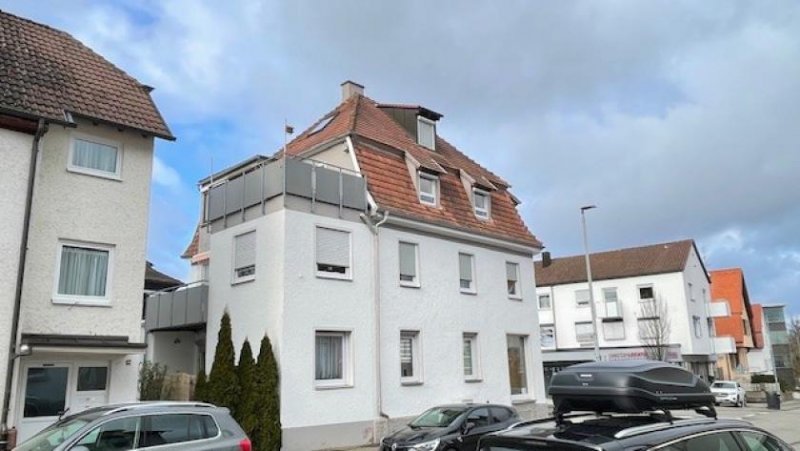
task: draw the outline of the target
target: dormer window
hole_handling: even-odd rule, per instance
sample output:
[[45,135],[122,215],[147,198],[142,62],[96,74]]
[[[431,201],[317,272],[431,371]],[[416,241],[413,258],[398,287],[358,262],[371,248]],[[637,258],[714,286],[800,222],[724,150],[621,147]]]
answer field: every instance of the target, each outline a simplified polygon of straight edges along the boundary
[[432,150],[435,150],[435,122],[421,116],[417,116],[417,139],[419,144]]
[[422,172],[419,172],[419,200],[424,204],[434,206],[438,206],[438,178],[434,175]]
[[475,214],[478,218],[483,219],[489,219],[490,213],[490,208],[491,198],[489,193],[485,191],[475,188],[473,191],[473,203]]

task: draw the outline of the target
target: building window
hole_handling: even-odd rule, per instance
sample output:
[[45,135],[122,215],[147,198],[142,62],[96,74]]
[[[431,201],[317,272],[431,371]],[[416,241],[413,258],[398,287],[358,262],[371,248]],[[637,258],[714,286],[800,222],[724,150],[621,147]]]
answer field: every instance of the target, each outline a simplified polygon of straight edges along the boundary
[[474,294],[476,291],[474,277],[474,256],[466,253],[459,253],[459,276],[460,290],[461,292]]
[[551,294],[541,294],[539,295],[538,296],[538,301],[539,309],[544,310],[550,310],[552,306],[551,298]]
[[607,321],[603,321],[603,335],[606,340],[620,340],[625,339],[625,334],[624,323],[619,317],[617,320]]
[[323,227],[316,227],[316,272],[318,277],[345,279],[351,279],[351,237],[350,232]]
[[654,291],[653,287],[648,285],[649,286],[639,286],[639,306],[643,316],[653,316],[657,312],[654,295]]
[[463,355],[464,375],[466,380],[480,380],[480,371],[478,347],[477,334],[473,333],[463,333]]
[[350,332],[340,331],[317,331],[315,337],[315,381],[317,387],[328,388],[342,387],[350,385]]
[[433,206],[438,206],[438,178],[434,175],[422,172],[419,172],[419,199],[422,203]]
[[511,392],[512,396],[523,396],[528,394],[527,385],[526,356],[526,346],[527,336],[521,335],[507,335],[507,353],[509,368],[509,376]]
[[590,306],[590,294],[588,289],[575,290],[575,298],[577,307],[586,307]]
[[108,367],[79,367],[78,370],[77,392],[92,391],[105,391],[107,387],[108,377]]
[[478,218],[483,219],[488,219],[490,216],[490,211],[491,197],[489,193],[485,191],[478,189],[473,189],[473,203],[475,214]]
[[659,318],[638,318],[639,339],[659,339]]
[[576,339],[581,346],[590,345],[594,345],[594,331],[591,322],[576,322],[575,325]]
[[653,287],[648,285],[649,286],[641,286],[638,288],[639,292],[639,299],[642,300],[647,300],[654,299],[654,291]]
[[617,288],[604,288],[603,291],[604,300],[606,311],[606,317],[611,318],[618,318],[622,316],[620,310],[619,305],[619,301],[617,295]]
[[418,272],[419,274],[418,245],[414,243],[400,242],[399,245],[399,275],[400,285],[405,286],[420,287]]
[[435,122],[424,117],[418,116],[417,119],[417,136],[419,144],[432,150],[435,150]]
[[707,318],[707,323],[708,333],[709,337],[714,337],[716,336],[713,318],[708,317],[710,318]]
[[699,316],[693,316],[693,321],[694,333],[696,338],[702,338],[702,324]]
[[73,138],[72,143],[68,169],[72,171],[79,172],[106,177],[119,178],[121,171],[121,152],[118,144],[108,141],[93,138],[89,139],[85,138]]
[[744,331],[744,335],[749,336],[750,334],[750,328],[748,320],[745,317],[742,321]]
[[419,383],[421,380],[421,360],[419,338],[419,331],[401,331],[400,338],[400,355],[401,377],[401,383]]
[[694,295],[693,285],[692,283],[688,283],[688,287],[689,297],[691,302],[696,302]]
[[58,280],[54,302],[87,303],[97,302],[106,303],[110,297],[108,284],[111,277],[111,264],[112,248],[108,246],[66,243],[60,243]]
[[513,298],[520,298],[521,296],[520,292],[519,275],[519,264],[511,262],[506,262],[507,284],[507,291],[509,296]]
[[540,344],[542,348],[553,349],[556,347],[555,325],[540,325]]
[[254,230],[234,237],[234,260],[233,283],[236,283],[254,280],[256,271],[256,234]]

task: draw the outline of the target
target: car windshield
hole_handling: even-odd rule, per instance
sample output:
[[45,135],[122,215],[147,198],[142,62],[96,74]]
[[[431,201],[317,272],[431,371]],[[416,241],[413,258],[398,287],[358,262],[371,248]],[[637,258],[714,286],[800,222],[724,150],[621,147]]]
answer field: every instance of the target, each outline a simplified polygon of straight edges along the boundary
[[446,427],[448,426],[465,411],[465,408],[459,407],[437,407],[427,411],[418,417],[409,424],[412,427]]
[[59,445],[74,435],[86,425],[95,419],[98,415],[79,415],[70,417],[58,422],[42,431],[16,448],[15,451],[52,451]]
[[712,388],[719,388],[732,389],[736,388],[735,384],[731,382],[715,382],[712,384]]

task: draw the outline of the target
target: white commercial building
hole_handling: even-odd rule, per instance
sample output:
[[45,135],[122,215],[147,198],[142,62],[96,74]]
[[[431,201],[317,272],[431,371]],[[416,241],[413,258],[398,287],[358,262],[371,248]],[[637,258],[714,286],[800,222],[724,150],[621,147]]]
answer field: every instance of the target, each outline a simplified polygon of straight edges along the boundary
[[[505,181],[471,161],[435,133],[441,115],[420,106],[379,104],[364,96],[359,84],[343,83],[343,103],[299,136],[274,158],[256,157],[200,182],[203,195],[203,222],[185,257],[191,258],[198,278],[208,278],[206,370],[211,366],[222,312],[230,313],[237,352],[246,338],[256,346],[265,333],[271,338],[279,362],[281,378],[281,422],[284,429],[284,450],[313,450],[376,442],[386,430],[433,405],[458,402],[514,404],[525,413],[542,407],[544,394],[532,258],[542,247],[521,220]],[[176,322],[158,317],[151,320],[168,325]]]
[[0,157],[4,175],[0,184],[0,255],[0,391],[3,401],[1,430],[14,429],[20,441],[55,421],[64,411],[76,412],[95,405],[136,400],[138,359],[144,351],[141,322],[150,186],[154,137],[173,139],[150,97],[148,89],[67,34],[0,11],[0,38],[4,43],[4,54],[26,70],[7,72],[0,84]]
[[[716,359],[714,347],[714,328],[710,303],[709,278],[693,240],[686,240],[591,254],[593,296],[597,314],[596,326],[601,357],[605,360],[656,358],[679,364],[705,378],[714,375],[713,366]],[[536,263],[536,277],[541,337],[546,378],[565,366],[579,362],[594,360],[594,336],[584,255],[552,259],[546,253],[544,258]]]

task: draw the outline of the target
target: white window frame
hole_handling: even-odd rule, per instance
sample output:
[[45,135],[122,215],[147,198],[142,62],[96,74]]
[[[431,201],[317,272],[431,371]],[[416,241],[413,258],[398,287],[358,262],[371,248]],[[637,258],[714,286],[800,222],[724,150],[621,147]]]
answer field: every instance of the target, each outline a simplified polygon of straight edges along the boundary
[[[459,270],[458,273],[458,284],[460,293],[464,294],[468,294],[472,295],[477,294],[477,285],[476,262],[476,258],[473,253],[462,251],[458,251],[458,264],[457,266]],[[461,255],[469,256],[471,265],[471,285],[468,289],[461,286],[461,280],[460,265]]]
[[[577,321],[574,323],[576,342],[581,346],[593,344],[595,339],[595,332],[591,321]],[[581,326],[588,326],[589,328],[588,336],[590,337],[590,340],[581,340],[581,336],[585,336],[588,334],[579,334],[578,329],[579,324]]]
[[703,336],[702,329],[703,329],[701,320],[700,316],[696,315],[693,315],[693,329],[695,338],[699,339],[703,338]]
[[[70,138],[69,151],[67,165],[67,170],[71,172],[94,176],[114,180],[121,181],[121,175],[123,156],[124,152],[122,143],[118,141],[106,139],[86,134],[76,132],[71,134]],[[115,173],[108,172],[86,167],[74,165],[73,160],[75,149],[75,144],[76,140],[80,140],[113,147],[117,148],[117,155]]]
[[232,256],[232,263],[231,261],[232,273],[231,275],[232,279],[231,284],[236,284],[243,283],[255,280],[256,274],[257,262],[254,260],[253,269],[253,274],[240,277],[238,275],[238,269],[236,266],[236,242],[239,237],[252,233],[254,237],[256,249],[254,249],[255,260],[257,260],[257,244],[258,238],[255,229],[251,229],[237,234],[233,237],[232,250],[231,254]]
[[[602,321],[603,331],[603,336],[604,340],[609,341],[620,341],[625,339],[626,337],[625,325],[624,320],[619,320],[621,317],[613,317],[618,320],[612,321]],[[617,337],[609,336],[607,326],[612,324],[620,324],[621,330],[621,336]]]
[[[353,280],[353,235],[351,230],[344,229],[322,224],[315,224],[314,237],[314,254],[313,269],[317,278],[344,280]],[[318,258],[317,254],[318,242],[318,232],[320,228],[345,233],[347,234],[348,238],[349,263],[344,273],[338,273],[318,270]]]
[[[574,289],[575,302],[576,308],[585,308],[590,307],[591,301],[591,294],[590,294],[588,289],[576,289],[575,291]],[[578,293],[580,292],[585,292],[589,294],[586,300],[585,304],[580,303],[578,299]]]
[[[549,293],[542,293],[537,295],[537,301],[539,310],[552,310],[552,295]],[[549,299],[549,306],[547,307],[542,307],[541,299],[544,295],[545,296]]]
[[[411,360],[413,375],[406,377],[400,376],[401,385],[421,385],[423,381],[422,346],[421,341],[421,334],[420,330],[404,329],[399,333],[400,340],[398,344],[402,343],[402,339],[405,335],[411,337],[411,341],[412,361]],[[401,374],[402,372],[402,363],[401,358],[399,358],[397,362],[401,364]],[[398,352],[400,352],[400,346],[398,346]]]
[[[619,297],[619,291],[617,287],[606,287],[601,290],[603,295],[603,301],[605,313],[605,318],[622,318],[622,308]],[[606,296],[607,292],[610,292],[613,291],[615,295],[615,301],[613,302],[616,306],[617,314],[613,316],[609,314],[609,304],[611,304]]]
[[[59,240],[57,245],[56,260],[54,279],[51,302],[55,304],[90,306],[109,307],[113,298],[114,265],[115,249],[114,245],[71,240]],[[58,289],[60,280],[62,252],[64,247],[78,247],[108,252],[108,263],[105,296],[88,296],[59,294]]]
[[[352,334],[352,329],[324,328],[314,330],[313,343],[314,352],[310,354],[312,358],[311,364],[312,372],[312,378],[314,382],[314,387],[318,390],[324,390],[344,388],[353,388],[353,361],[352,357],[353,353]],[[342,342],[342,378],[338,379],[330,379],[322,380],[316,379],[316,338],[318,335],[343,337]]]
[[637,325],[638,329],[638,335],[639,339],[651,339],[656,338],[655,333],[655,327],[642,327],[647,322],[653,321],[657,321],[660,319],[656,317],[642,317],[638,319]]
[[[466,382],[479,382],[482,380],[482,376],[480,360],[480,351],[478,337],[478,333],[472,332],[464,332],[462,335],[462,365],[464,377]],[[464,345],[468,340],[470,343],[470,347],[472,363],[472,374],[466,374],[466,366],[463,361]]]
[[689,298],[691,302],[696,302],[696,300],[694,296],[694,287],[692,283],[690,282],[686,285],[688,286]]
[[[547,324],[540,324],[540,346],[544,349],[557,349],[557,338],[555,325],[551,323]],[[542,338],[543,332],[547,329],[552,330],[553,341],[552,342],[552,346],[545,346],[544,341],[543,343]]]
[[[530,345],[530,337],[526,334],[507,332],[506,335],[506,352],[508,352],[508,336],[516,336],[521,338],[522,344],[522,361],[525,366],[525,372],[524,374],[526,389],[525,393],[515,394],[511,394],[511,398],[512,402],[517,401],[524,401],[532,399],[534,395],[532,390],[533,382],[531,375],[533,361],[529,356],[531,354]],[[510,367],[506,369],[510,372]]]
[[[491,216],[491,195],[488,191],[478,188],[473,188],[473,197],[472,202],[475,216],[479,219],[484,220],[489,220]],[[486,199],[485,208],[478,208],[476,200],[476,195],[482,195]]]
[[[398,275],[399,285],[404,287],[408,287],[417,288],[421,287],[420,274],[420,248],[418,243],[405,240],[398,240]],[[414,247],[415,251],[414,253],[415,261],[415,276],[413,280],[409,281],[402,280],[400,277],[400,246],[403,244],[410,245]]]
[[[514,265],[516,270],[516,289],[514,294],[509,293],[508,296],[511,299],[517,300],[521,300],[522,298],[521,270],[521,266],[518,262],[506,261],[505,263],[506,272],[508,265]],[[508,279],[506,274],[506,287],[508,284]]]
[[[418,199],[423,204],[431,206],[438,207],[439,203],[439,191],[440,193],[439,179],[436,175],[430,174],[422,171],[418,171]],[[433,189],[433,193],[422,192],[422,178],[432,182]],[[432,201],[429,197],[433,197]]]
[[[435,150],[436,134],[436,122],[427,118],[421,116],[417,116],[417,143],[431,150]],[[419,126],[420,122],[424,123],[431,126],[432,130],[432,141],[429,146],[428,143],[423,143],[421,137],[420,128]]]

